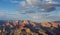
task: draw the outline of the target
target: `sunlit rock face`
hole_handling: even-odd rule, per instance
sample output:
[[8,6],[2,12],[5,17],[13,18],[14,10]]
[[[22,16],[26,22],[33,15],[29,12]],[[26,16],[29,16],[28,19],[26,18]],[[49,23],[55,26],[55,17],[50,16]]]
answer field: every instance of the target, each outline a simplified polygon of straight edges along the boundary
[[[12,22],[8,21],[4,23],[6,24],[0,25],[3,26],[1,30],[0,28],[0,33],[2,34],[3,33],[4,34],[8,34],[3,32],[7,32],[6,31],[9,33],[10,31],[10,34],[18,35],[22,34],[21,35],[25,34],[26,35],[56,35],[60,34],[60,28],[59,24],[55,23],[56,22],[51,22],[43,21],[39,23],[26,20],[19,21],[17,20],[13,20]],[[7,31],[7,28],[6,30],[7,26],[9,30]],[[12,24],[11,25],[11,23],[12,23]],[[18,26],[20,27],[17,27]],[[2,33],[1,33],[1,32],[2,32]]]
[[59,24],[53,22],[49,22],[45,21],[40,23],[42,24],[41,25],[45,27],[48,27],[51,28],[49,27],[58,28]]
[[19,28],[23,29],[25,25],[22,23],[20,23],[19,26]]
[[13,23],[13,25],[16,25],[14,26],[18,25],[18,20],[14,20]]
[[32,31],[28,28],[26,28],[26,32],[29,33]]
[[46,21],[42,22],[41,21],[41,25],[45,27],[51,27],[51,24],[50,24]]
[[34,22],[30,22],[30,24],[34,27],[36,27],[36,24]]
[[7,25],[5,26],[9,26],[10,24],[8,20],[5,24]]
[[57,28],[58,28],[59,24],[52,22],[51,21],[52,27]]
[[21,23],[28,24],[29,24],[29,21],[27,20],[25,20]]

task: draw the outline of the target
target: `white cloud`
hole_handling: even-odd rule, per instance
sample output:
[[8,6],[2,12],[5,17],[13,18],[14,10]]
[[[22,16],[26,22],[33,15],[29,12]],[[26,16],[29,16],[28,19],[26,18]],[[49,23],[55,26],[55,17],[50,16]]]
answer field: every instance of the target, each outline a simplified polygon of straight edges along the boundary
[[0,11],[0,20],[29,20],[37,22],[44,21],[60,21],[60,16],[48,14],[28,14],[30,15],[26,14],[20,14],[19,12],[11,13],[4,12]]
[[39,14],[32,14],[29,16],[33,19],[40,19],[42,16]]
[[5,10],[1,10],[0,13],[0,20],[20,20],[21,17],[24,16],[24,15],[17,12],[12,13],[10,12],[9,14],[9,12]]
[[24,7],[27,5],[25,1],[23,1],[21,2],[19,3]]
[[[55,6],[56,8],[56,6],[60,6],[60,4],[51,0],[44,0],[44,2],[42,4],[40,0],[26,0],[24,3],[23,1],[21,5],[24,6],[22,7],[26,6],[25,8],[31,6],[31,7],[34,6],[38,7],[40,10],[40,11],[45,12],[50,12],[56,10]],[[45,1],[46,1],[46,2],[45,3]],[[28,5],[29,6],[27,6],[27,5]],[[23,10],[23,9],[22,8],[22,10]]]
[[36,5],[40,4],[40,0],[26,0],[28,4],[32,5]]

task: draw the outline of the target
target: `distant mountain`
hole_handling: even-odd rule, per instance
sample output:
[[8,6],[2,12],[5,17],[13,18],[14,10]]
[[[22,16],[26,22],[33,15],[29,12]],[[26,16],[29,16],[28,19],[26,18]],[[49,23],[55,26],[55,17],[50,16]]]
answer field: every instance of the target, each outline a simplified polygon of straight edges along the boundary
[[5,20],[0,20],[0,25],[3,24],[7,23],[6,22]]
[[53,21],[56,23],[60,23],[60,21]]

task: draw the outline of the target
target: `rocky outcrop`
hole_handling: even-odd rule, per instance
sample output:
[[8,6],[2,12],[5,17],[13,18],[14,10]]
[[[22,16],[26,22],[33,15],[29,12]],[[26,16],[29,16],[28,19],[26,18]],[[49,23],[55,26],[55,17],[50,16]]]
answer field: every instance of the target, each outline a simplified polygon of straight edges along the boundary
[[51,24],[46,21],[42,22],[41,21],[41,25],[44,27],[51,27]]
[[[60,28],[59,24],[58,24],[54,22],[50,22],[44,21],[40,23],[28,21],[29,20],[17,21],[19,20],[15,20],[11,22],[7,21],[5,24],[1,25],[0,34],[5,34],[5,35],[9,33],[11,35],[59,35],[60,33]],[[12,23],[12,24],[11,25],[11,23]],[[8,31],[8,29],[9,29],[9,30]]]
[[41,24],[43,27],[47,27],[52,28],[50,27],[57,28],[59,27],[59,24],[53,22],[49,22],[45,21],[46,22],[41,22]]

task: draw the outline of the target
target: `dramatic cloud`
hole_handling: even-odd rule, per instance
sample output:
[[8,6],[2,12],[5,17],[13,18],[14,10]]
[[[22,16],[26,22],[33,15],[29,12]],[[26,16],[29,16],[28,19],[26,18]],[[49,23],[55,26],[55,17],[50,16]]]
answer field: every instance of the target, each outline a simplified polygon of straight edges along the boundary
[[21,4],[24,8],[21,10],[25,10],[26,8],[30,9],[30,7],[39,7],[35,10],[39,10],[36,12],[40,11],[41,12],[50,12],[56,10],[56,6],[60,6],[60,4],[57,2],[52,1],[54,0],[43,0],[43,2],[40,0],[28,0],[21,2]]
[[[51,0],[46,0],[42,1],[38,0],[28,0],[24,1],[26,0],[18,2],[17,0],[11,0],[10,2],[14,3],[18,3],[22,5],[19,7],[22,7],[18,10],[21,12],[14,12],[16,11],[12,12],[14,11],[8,12],[4,11],[0,11],[0,20],[29,20],[38,22],[43,21],[60,21],[60,11],[58,14],[54,15],[51,15],[56,13],[53,13],[50,11],[52,11],[56,10],[56,6],[60,6],[60,4],[57,2],[55,2]],[[42,12],[45,12],[43,15]],[[49,12],[50,12],[52,13],[48,13],[46,12]],[[24,14],[19,14],[22,13]]]

